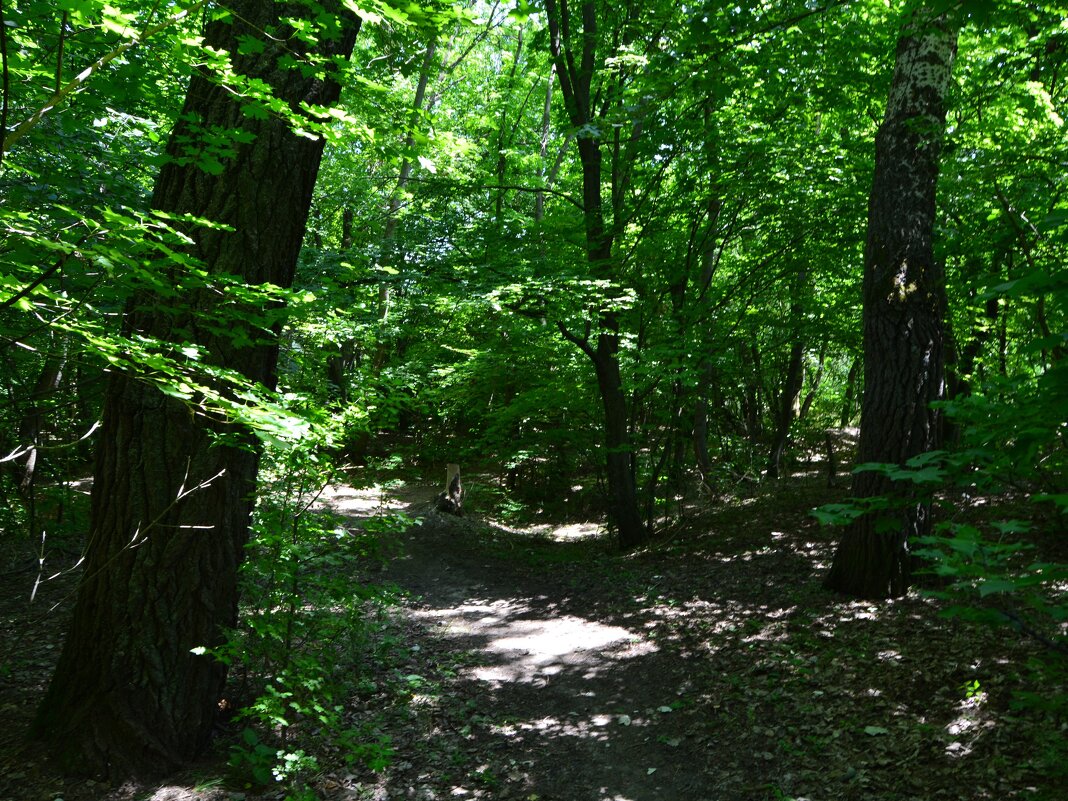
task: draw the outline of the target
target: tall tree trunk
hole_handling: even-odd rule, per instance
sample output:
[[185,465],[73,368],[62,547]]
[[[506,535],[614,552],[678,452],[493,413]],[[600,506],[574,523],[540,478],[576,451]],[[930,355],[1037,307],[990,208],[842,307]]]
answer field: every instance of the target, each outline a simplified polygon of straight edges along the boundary
[[800,405],[797,415],[797,420],[802,420],[806,418],[817,395],[822,381],[826,359],[827,342],[825,339],[821,346],[815,373],[811,375],[808,391]]
[[[596,2],[585,0],[581,5],[581,37],[572,35],[572,20],[566,3],[547,0],[546,7],[550,31],[550,46],[570,122],[580,130],[577,145],[582,171],[586,252],[591,274],[600,279],[613,281],[617,265],[613,252],[614,235],[606,228],[602,194],[602,156],[600,135],[591,129],[593,107],[591,89],[595,69],[598,38]],[[648,540],[648,531],[642,523],[638,507],[633,448],[630,442],[627,403],[619,363],[619,319],[615,311],[603,304],[596,314],[599,331],[595,347],[590,344],[590,322],[584,337],[577,337],[560,324],[561,333],[585,352],[594,365],[605,414],[606,465],[612,517],[617,529],[621,547],[630,549]],[[581,52],[577,54],[571,48],[573,41],[581,41]]]
[[618,530],[620,546],[625,549],[637,547],[646,541],[648,532],[641,520],[638,504],[633,450],[629,438],[627,404],[618,361],[618,329],[609,319],[606,331],[598,335],[597,346],[593,360],[605,414],[605,436],[607,477],[612,507],[612,514]]
[[33,494],[39,463],[39,451],[45,424],[45,406],[48,401],[60,388],[67,359],[67,344],[65,335],[57,335],[58,341],[53,341],[30,396],[19,427],[19,438],[29,449],[23,462],[19,485],[20,492],[25,496]]
[[[859,461],[900,464],[939,445],[938,413],[929,405],[943,395],[944,269],[933,258],[932,235],[936,209],[935,196],[945,115],[944,102],[956,49],[956,30],[942,17],[923,7],[912,17],[899,43],[886,115],[876,137],[876,164],[870,203],[865,259],[863,310],[865,359]],[[853,495],[860,499],[891,495],[900,506],[887,512],[864,514],[847,529],[839,545],[826,583],[829,588],[859,597],[882,598],[903,595],[911,582],[909,539],[930,531],[930,506],[914,501],[879,472],[860,472],[854,477]]]
[[778,479],[781,473],[783,457],[793,421],[797,415],[799,397],[803,387],[804,373],[804,346],[801,329],[803,312],[800,295],[804,288],[806,280],[806,271],[802,268],[797,277],[791,309],[793,337],[786,373],[783,380],[776,417],[776,425],[767,467],[767,478]]
[[[345,339],[338,347],[338,352],[326,356],[327,376],[328,382],[334,390],[338,403],[345,407],[349,401],[349,374],[355,360],[356,342],[352,339]],[[342,252],[348,252],[353,246],[354,241],[353,232],[353,227],[355,220],[355,213],[352,205],[345,205],[342,210],[342,224],[340,245]]]
[[711,459],[708,447],[708,431],[709,386],[715,375],[711,360],[705,362],[702,373],[703,379],[698,389],[694,410],[693,445],[695,460],[703,481],[707,483],[712,470]]
[[[549,136],[551,129],[551,105],[553,89],[555,64],[550,64],[543,109],[539,142],[539,159],[536,174],[539,186],[546,186],[549,180],[546,168]],[[535,195],[535,201],[534,222],[539,223],[544,219],[545,193],[540,188]]]
[[781,478],[782,462],[792,423],[795,417],[799,395],[802,388],[804,374],[803,365],[804,345],[798,340],[793,343],[780,399],[775,430],[767,467],[767,477],[771,479]]
[[[396,241],[401,218],[400,213],[413,168],[412,160],[406,156],[402,160],[396,184],[387,204],[386,217],[379,254],[379,264],[395,268],[398,259]],[[378,299],[379,337],[371,362],[372,375],[378,377],[390,356],[390,344],[386,335],[392,299],[391,284],[384,281],[379,285]],[[415,127],[423,111],[431,70],[437,49],[437,38],[430,42],[425,51],[412,105],[411,124],[404,143],[406,153],[410,153],[415,145]]]
[[[116,374],[108,387],[97,459],[87,557],[68,637],[32,730],[69,769],[108,776],[159,775],[196,757],[209,741],[226,670],[212,656],[193,653],[194,648],[218,646],[237,618],[237,571],[247,539],[258,465],[255,447],[234,427],[214,422],[131,375]],[[209,219],[233,230],[192,228],[190,251],[212,274],[238,275],[247,283],[291,286],[324,142],[293,134],[284,120],[246,117],[240,100],[211,74],[195,74],[167,150],[173,158],[160,171],[152,201],[153,209]],[[308,49],[283,20],[290,15],[314,19],[309,8],[263,0],[231,0],[232,21],[212,21],[205,29],[205,43],[230,54],[235,71],[266,82],[289,107],[333,104],[341,91],[335,81],[280,66],[283,54],[300,62]],[[250,381],[273,385],[278,347],[208,292],[199,292],[175,313],[172,299],[142,296],[133,301],[126,321],[131,332],[178,342],[189,339],[205,347],[216,363],[242,372]],[[180,156],[202,130],[241,130],[254,135],[214,175]],[[339,34],[321,39],[312,55],[325,61],[349,57],[359,25],[357,18],[344,13]],[[223,314],[230,330],[245,329],[248,345],[218,332]],[[241,46],[251,38],[262,42],[261,52]]]
[[853,419],[854,415],[854,408],[857,377],[862,365],[862,359],[859,357],[855,357],[852,362],[847,378],[842,407],[840,419],[840,428],[845,429]]

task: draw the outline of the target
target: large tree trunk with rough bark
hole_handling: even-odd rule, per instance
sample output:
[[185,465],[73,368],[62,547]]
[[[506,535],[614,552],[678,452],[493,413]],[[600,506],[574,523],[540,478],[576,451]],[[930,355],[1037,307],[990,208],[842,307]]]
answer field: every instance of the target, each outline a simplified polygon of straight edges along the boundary
[[[933,258],[932,235],[936,209],[935,194],[945,117],[944,97],[949,85],[956,48],[956,30],[942,17],[922,7],[910,21],[899,43],[887,111],[876,138],[876,165],[870,202],[863,291],[864,373],[859,462],[900,464],[939,445],[938,413],[929,405],[943,396],[944,269]],[[854,477],[853,494],[857,499],[890,496],[894,509],[862,515],[845,532],[826,583],[829,588],[855,596],[875,599],[903,595],[911,582],[909,540],[930,530],[930,507],[910,499],[907,490],[896,486],[880,472],[860,472]]]
[[[162,774],[198,756],[209,741],[226,670],[210,655],[195,654],[193,649],[217,647],[236,620],[238,569],[246,542],[257,474],[257,455],[246,434],[206,417],[131,375],[115,374],[109,384],[97,457],[87,558],[68,637],[32,732],[71,770],[110,777]],[[167,151],[172,158],[160,171],[151,205],[158,210],[210,219],[233,229],[190,227],[191,251],[210,273],[237,276],[247,284],[291,285],[324,142],[293,134],[284,120],[246,117],[239,99],[210,74],[194,75]],[[129,332],[176,342],[190,341],[206,348],[214,363],[240,372],[251,381],[273,386],[277,355],[277,340],[241,320],[241,307],[211,291],[181,292],[179,310],[174,299],[142,294],[131,302],[126,321]],[[206,44],[230,53],[235,71],[270,84],[275,95],[295,109],[303,102],[326,106],[335,102],[341,89],[328,75],[305,76],[299,64],[287,69],[279,57],[287,53],[298,61],[309,48],[289,33],[283,17],[309,17],[310,8],[263,0],[232,0],[232,22],[210,22],[205,31]],[[202,131],[240,130],[250,135],[214,175],[200,169],[185,155]],[[348,58],[360,22],[345,13],[339,30],[317,44],[315,56]],[[251,38],[263,43],[259,53],[239,55],[238,44]],[[160,265],[163,276],[178,272],[169,265]]]

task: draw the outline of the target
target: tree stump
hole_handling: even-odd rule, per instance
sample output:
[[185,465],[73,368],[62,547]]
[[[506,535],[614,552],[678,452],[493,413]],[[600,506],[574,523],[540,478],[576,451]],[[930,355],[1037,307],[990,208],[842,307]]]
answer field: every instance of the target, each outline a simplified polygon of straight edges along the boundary
[[439,511],[456,515],[462,515],[463,490],[460,479],[460,472],[459,465],[450,463],[447,467],[447,476],[445,490],[436,497],[435,508]]

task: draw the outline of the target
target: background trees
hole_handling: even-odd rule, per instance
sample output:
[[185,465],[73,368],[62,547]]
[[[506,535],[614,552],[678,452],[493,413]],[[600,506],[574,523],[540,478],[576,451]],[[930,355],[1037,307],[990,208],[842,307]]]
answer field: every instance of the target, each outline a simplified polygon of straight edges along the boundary
[[[889,473],[910,473],[907,532],[925,534],[926,478],[961,480],[978,464],[1000,486],[1021,480],[1027,491],[1063,509],[1064,203],[1064,39],[1059,5],[953,10],[946,25],[961,32],[954,76],[913,94],[891,69],[895,44],[938,43],[944,67],[952,38],[901,28],[907,16],[882,4],[628,3],[346,4],[367,22],[350,66],[340,63],[343,13],[300,2],[287,12],[271,3],[179,4],[78,2],[5,2],[0,300],[4,537],[24,550],[65,528],[86,531],[86,510],[71,487],[97,462],[94,548],[85,586],[123,574],[154,582],[172,554],[151,546],[198,540],[186,533],[129,548],[146,525],[225,528],[220,572],[228,577],[239,558],[256,472],[247,429],[270,448],[301,438],[372,473],[391,458],[440,474],[440,464],[458,461],[481,480],[501,513],[577,513],[608,520],[622,546],[640,546],[692,502],[710,503],[762,479],[814,469],[861,424],[861,460],[894,464],[856,477],[855,495],[895,494]],[[904,537],[885,537],[866,516],[846,538],[830,579],[836,588],[869,597],[900,593],[908,584]],[[905,274],[902,304],[879,305],[894,274],[902,193],[887,165],[921,158],[908,265],[927,265],[932,292]],[[180,650],[213,643],[213,626],[233,615],[234,589],[223,580],[215,597],[191,581],[172,597],[207,610],[197,625],[171,624]],[[159,639],[164,626],[133,619],[123,599],[100,602],[123,620],[99,623]],[[104,698],[112,668],[63,661],[56,694],[83,668]],[[274,52],[251,20],[270,11],[285,32],[285,52]],[[180,101],[191,73],[190,102],[212,108],[226,86],[220,119],[192,119]],[[203,715],[186,745],[157,744],[180,759],[198,748],[210,720]],[[305,226],[303,207],[318,163],[314,136],[330,139]],[[201,708],[215,692],[219,673],[204,658],[181,657],[205,666]],[[214,47],[237,53],[234,64],[194,40],[210,21]],[[240,238],[218,226],[261,232],[232,254],[221,245]],[[909,362],[915,369],[910,398],[891,396]],[[333,109],[326,88],[332,75],[352,88]],[[271,136],[273,160],[237,168]],[[943,438],[947,452],[909,465]],[[940,156],[930,142],[948,110]],[[926,404],[943,396],[945,419]]]

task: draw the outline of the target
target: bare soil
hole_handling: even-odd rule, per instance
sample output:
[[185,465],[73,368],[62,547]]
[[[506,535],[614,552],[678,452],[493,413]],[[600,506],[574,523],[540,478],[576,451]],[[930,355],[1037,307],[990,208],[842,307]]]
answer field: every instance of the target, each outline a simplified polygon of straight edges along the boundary
[[[644,552],[620,556],[593,525],[515,530],[472,515],[461,519],[431,511],[432,488],[417,486],[384,494],[338,488],[326,499],[356,524],[377,510],[403,507],[422,521],[389,545],[390,559],[354,580],[396,584],[404,594],[388,630],[396,644],[376,690],[352,690],[347,715],[392,751],[391,763],[377,771],[320,753],[321,770],[309,779],[309,799],[501,799],[505,801],[747,801],[751,799],[916,799],[1062,799],[1067,780],[1064,712],[1013,705],[1025,692],[1064,697],[1065,688],[1045,685],[1029,665],[1045,656],[1042,647],[1004,629],[986,629],[941,617],[936,603],[916,593],[896,602],[873,604],[843,600],[820,588],[837,532],[820,529],[807,515],[808,508],[840,499],[843,493],[800,479],[754,488],[751,495],[687,512],[685,519]],[[118,789],[68,782],[50,772],[42,756],[20,742],[55,659],[66,618],[48,607],[71,593],[72,576],[50,582],[32,606],[24,601],[34,572],[5,573],[0,604],[0,799],[202,801],[285,798],[282,787],[235,788],[224,781],[226,737],[220,736],[220,754],[163,785],[132,784]]]

